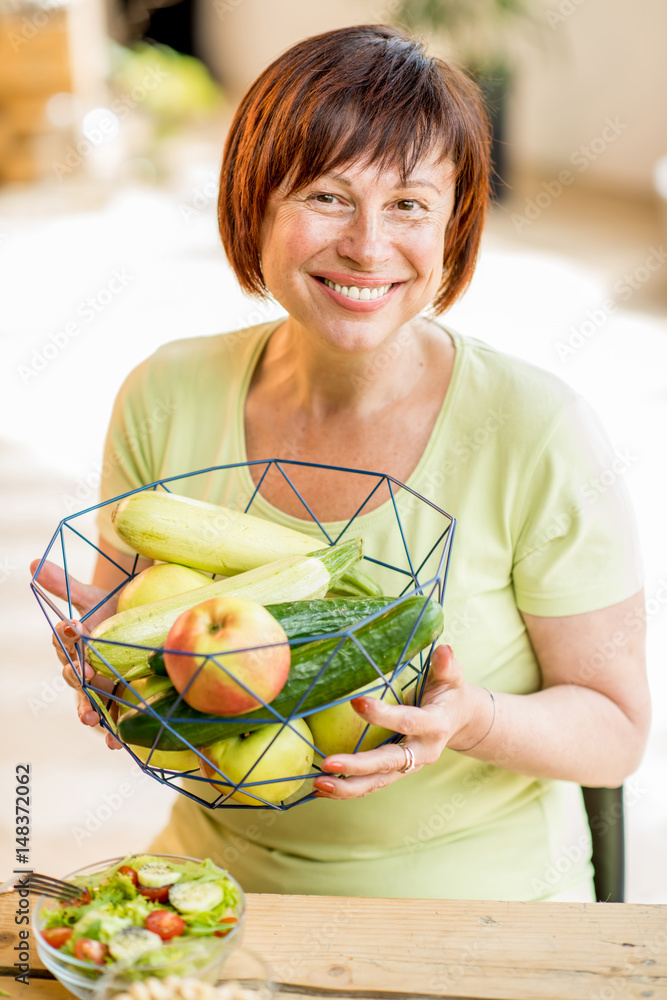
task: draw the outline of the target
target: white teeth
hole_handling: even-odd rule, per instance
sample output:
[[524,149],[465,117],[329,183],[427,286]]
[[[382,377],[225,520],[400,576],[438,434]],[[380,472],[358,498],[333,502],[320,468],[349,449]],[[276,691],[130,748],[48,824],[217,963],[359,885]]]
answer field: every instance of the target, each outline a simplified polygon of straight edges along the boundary
[[388,284],[384,286],[375,287],[361,286],[342,286],[330,280],[325,278],[324,283],[337,292],[351,299],[356,300],[365,301],[374,300],[384,295],[391,289],[392,285]]

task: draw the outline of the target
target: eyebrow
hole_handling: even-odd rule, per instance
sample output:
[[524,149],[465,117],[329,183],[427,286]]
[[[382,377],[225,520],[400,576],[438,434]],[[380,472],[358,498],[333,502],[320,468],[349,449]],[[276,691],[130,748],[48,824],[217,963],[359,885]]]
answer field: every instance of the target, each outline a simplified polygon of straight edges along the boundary
[[[402,189],[410,187],[427,187],[436,191],[439,196],[441,194],[440,190],[431,182],[425,179],[411,178],[407,178],[405,184],[399,184],[396,189]],[[347,186],[352,186],[350,180],[343,175],[337,174],[330,174],[331,178],[339,181]]]

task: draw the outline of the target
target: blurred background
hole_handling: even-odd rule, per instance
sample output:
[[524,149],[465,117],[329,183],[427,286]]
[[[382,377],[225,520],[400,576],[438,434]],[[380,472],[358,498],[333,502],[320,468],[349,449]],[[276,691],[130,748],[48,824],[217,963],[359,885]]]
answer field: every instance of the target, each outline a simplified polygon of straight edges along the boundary
[[[667,424],[667,62],[664,57],[667,5],[656,0],[376,0],[50,0],[0,0],[0,334],[3,346],[0,454],[3,521],[0,536],[0,593],[4,622],[0,723],[3,859],[13,860],[14,836],[10,807],[15,763],[31,762],[33,789],[31,861],[36,869],[59,875],[96,859],[143,847],[166,820],[174,793],[142,774],[124,751],[109,752],[99,734],[80,726],[50,645],[50,633],[29,588],[28,562],[42,554],[61,519],[96,503],[105,431],[116,391],[128,371],[166,340],[237,329],[280,315],[281,308],[242,295],[221,251],[216,226],[216,181],[225,134],[240,95],[263,67],[297,39],[338,26],[376,21],[410,25],[434,51],[457,60],[477,75],[494,122],[495,197],[473,286],[444,319],[463,333],[549,369],[585,395],[601,415],[618,455],[612,477],[622,474],[633,497],[644,548],[650,672],[655,721],[645,761],[626,785],[629,902],[667,902],[667,797],[664,793],[667,762],[667,530],[665,518],[664,435]],[[70,570],[85,581],[91,577],[94,551],[83,545]],[[94,537],[92,515],[78,522]]]

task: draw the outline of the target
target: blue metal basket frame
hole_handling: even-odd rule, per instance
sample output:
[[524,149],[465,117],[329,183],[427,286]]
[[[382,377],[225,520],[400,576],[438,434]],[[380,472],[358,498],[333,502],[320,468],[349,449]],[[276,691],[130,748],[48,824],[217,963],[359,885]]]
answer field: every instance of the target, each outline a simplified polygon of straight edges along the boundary
[[[113,721],[107,714],[113,703],[137,708],[116,692],[123,676],[102,655],[97,641],[95,651],[118,678],[111,693],[86,680],[84,666],[88,638],[82,631],[77,645],[77,663],[69,656],[57,633],[49,610],[61,621],[75,616],[70,592],[65,534],[68,530],[115,566],[126,578],[80,619],[83,623],[135,576],[139,557],[137,553],[130,573],[120,566],[72,524],[78,518],[139,492],[159,488],[169,491],[169,485],[197,476],[225,472],[243,467],[266,466],[244,510],[249,511],[270,469],[275,467],[299,499],[312,522],[316,524],[329,546],[340,542],[376,492],[386,483],[409,569],[404,570],[365,553],[363,560],[407,576],[409,580],[398,596],[388,607],[394,608],[415,594],[425,595],[443,605],[456,519],[434,503],[390,475],[365,470],[284,459],[269,459],[211,467],[160,479],[65,517],[58,525],[31,581],[31,587],[49,624],[105,729],[116,736]],[[299,466],[371,477],[378,480],[364,501],[335,537],[329,533],[285,471],[284,466]],[[340,632],[289,641],[291,646],[326,638],[340,638],[340,642],[324,663],[294,711],[286,718],[251,691],[268,713],[266,722],[294,728],[292,722],[312,714],[313,710],[299,712],[302,702],[327,669],[344,642],[351,640],[378,673],[378,686],[371,690],[397,693],[396,684],[406,672],[409,679],[400,685],[403,692],[415,685],[415,704],[420,705],[435,643],[419,654],[419,670],[408,662],[399,661],[390,677],[383,674],[355,636],[356,631],[385,612],[385,608]],[[240,782],[236,783],[216,768],[229,791],[222,792],[212,803],[175,783],[181,779],[211,783],[201,773],[174,771],[142,762],[128,746],[124,746],[144,772],[208,808],[246,809],[258,807],[230,801],[230,797],[236,790],[257,799],[257,805],[277,810],[285,810],[313,798],[312,791],[293,801],[271,803],[253,791],[253,787],[315,777],[320,770],[315,763],[309,775],[294,775],[287,778],[248,780],[252,772],[269,748],[269,744]],[[445,518],[446,526],[415,569],[396,501],[395,489],[404,490]],[[58,541],[67,580],[68,617],[64,615],[38,583],[38,577],[47,558]],[[183,690],[167,716],[161,717],[146,703],[142,710],[156,718],[161,724],[150,754],[165,729],[192,751],[199,750],[173,728],[174,724],[192,722],[174,714],[183,701]],[[418,575],[442,543],[435,576],[421,582]],[[344,703],[352,698],[352,694],[319,707],[317,711]],[[424,612],[424,605],[404,646],[405,653]],[[210,721],[224,723],[233,719],[211,715]],[[212,656],[207,657],[228,673],[222,661]],[[106,640],[107,645],[126,646],[130,644]],[[141,697],[129,681],[127,685],[137,699]],[[367,732],[367,725],[357,743],[357,751]],[[401,737],[395,734],[383,742],[394,742]],[[314,744],[298,733],[316,752]],[[141,646],[142,652],[156,647]]]

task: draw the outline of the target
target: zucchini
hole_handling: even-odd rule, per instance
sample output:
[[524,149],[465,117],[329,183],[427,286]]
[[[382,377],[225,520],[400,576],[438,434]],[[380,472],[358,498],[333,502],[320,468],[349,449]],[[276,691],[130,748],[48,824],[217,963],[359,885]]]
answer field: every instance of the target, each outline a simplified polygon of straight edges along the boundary
[[340,597],[365,597],[382,596],[382,589],[371,577],[362,570],[360,565],[356,564],[333,584],[329,591],[329,595]]
[[121,501],[112,514],[114,528],[122,539],[143,556],[219,574],[230,575],[241,573],[288,555],[306,555],[323,548],[323,541],[259,517],[175,494],[151,489],[132,494]]
[[[123,540],[143,556],[227,576],[235,575],[287,555],[308,555],[322,548],[322,540],[253,515],[171,493],[146,490],[124,498],[111,514],[115,529]],[[378,584],[358,567],[352,567],[341,577],[341,588],[334,591],[341,596],[380,596],[382,592]]]
[[144,676],[150,672],[147,663],[152,648],[163,646],[172,625],[182,612],[208,599],[224,595],[234,595],[266,604],[284,600],[298,600],[323,596],[335,580],[361,557],[361,539],[355,538],[314,553],[309,556],[288,556],[266,564],[232,578],[226,578],[181,594],[119,613],[103,621],[84,641],[88,649],[88,660],[97,672],[106,677],[124,676],[132,667],[134,677],[142,676],[141,667],[145,668]]
[[[286,684],[270,705],[282,716],[318,710],[378,678],[378,671],[351,638],[338,635],[292,646],[291,668]],[[153,746],[160,750],[181,749],[186,740],[194,747],[199,747],[276,722],[276,717],[264,706],[242,716],[224,720],[197,711],[189,707],[175,691],[150,696],[146,701],[147,709],[132,709],[124,714],[118,725],[119,738],[134,745]],[[412,596],[356,628],[353,634],[383,674],[391,672],[399,663],[408,661],[437,638],[443,630],[443,612],[439,603],[421,596]],[[162,719],[168,719],[174,733],[163,727]]]

